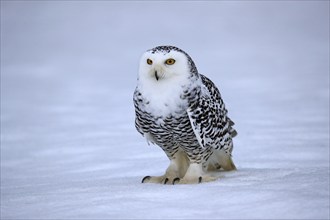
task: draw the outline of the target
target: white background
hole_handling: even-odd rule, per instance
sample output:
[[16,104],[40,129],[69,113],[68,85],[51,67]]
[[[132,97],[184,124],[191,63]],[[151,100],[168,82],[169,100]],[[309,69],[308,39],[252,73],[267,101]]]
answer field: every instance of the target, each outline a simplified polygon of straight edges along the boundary
[[[146,1],[1,1],[1,219],[82,219],[173,218],[194,219],[270,219],[292,218],[303,219],[329,218],[329,1],[231,1],[208,2],[190,1],[179,2],[165,1],[158,2]],[[154,184],[140,184],[141,179],[146,175],[162,175],[169,161],[159,147],[148,145],[135,129],[132,97],[135,87],[140,54],[156,45],[176,45],[187,52],[194,60],[200,72],[211,78],[220,89],[231,118],[235,121],[238,135],[234,140],[234,160],[238,168],[236,172],[224,172],[218,181],[204,184],[167,186]]]

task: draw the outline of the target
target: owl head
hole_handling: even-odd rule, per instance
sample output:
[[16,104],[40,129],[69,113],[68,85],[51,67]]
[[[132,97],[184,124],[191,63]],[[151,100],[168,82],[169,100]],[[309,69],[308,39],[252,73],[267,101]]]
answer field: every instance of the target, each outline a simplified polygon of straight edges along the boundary
[[146,51],[142,56],[140,61],[139,72],[139,80],[145,80],[149,81],[156,83],[160,83],[172,80],[187,78],[192,76],[197,75],[197,70],[195,65],[193,61],[187,53],[180,49],[176,47],[172,46],[159,46],[152,49]]

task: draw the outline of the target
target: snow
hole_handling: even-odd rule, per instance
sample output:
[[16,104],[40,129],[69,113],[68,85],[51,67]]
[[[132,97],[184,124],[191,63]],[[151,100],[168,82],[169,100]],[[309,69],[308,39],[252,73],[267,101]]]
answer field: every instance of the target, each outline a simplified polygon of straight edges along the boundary
[[[162,2],[74,1],[1,1],[1,219],[188,219],[329,219],[329,1],[276,1]],[[145,175],[162,175],[169,162],[159,147],[148,144],[135,129],[132,97],[136,82],[139,58],[145,50],[161,44],[176,45],[191,55],[200,72],[212,79],[219,88],[229,111],[230,116],[235,122],[238,135],[234,140],[234,159],[238,172],[222,172],[219,181],[195,185],[160,185],[139,183]]]

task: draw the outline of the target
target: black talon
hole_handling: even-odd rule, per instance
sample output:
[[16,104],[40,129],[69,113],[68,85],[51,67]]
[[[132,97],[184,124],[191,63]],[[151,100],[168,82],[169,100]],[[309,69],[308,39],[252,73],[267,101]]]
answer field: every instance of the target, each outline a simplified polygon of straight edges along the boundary
[[203,182],[202,181],[202,177],[199,177],[199,183]]
[[167,178],[165,178],[164,183],[165,185],[167,183],[169,179]]
[[145,180],[148,180],[152,177],[148,176],[146,176],[142,179],[142,183],[144,183]]
[[172,185],[173,184],[174,186],[176,182],[181,180],[179,179],[181,178],[176,177],[178,178],[173,179]]

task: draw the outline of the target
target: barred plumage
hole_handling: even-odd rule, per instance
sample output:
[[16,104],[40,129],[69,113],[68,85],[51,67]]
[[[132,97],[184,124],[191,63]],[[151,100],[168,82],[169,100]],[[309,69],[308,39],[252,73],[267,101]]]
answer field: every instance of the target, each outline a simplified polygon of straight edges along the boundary
[[222,168],[226,170],[236,169],[231,157],[233,146],[232,138],[236,135],[234,124],[227,115],[227,112],[219,91],[210,79],[199,73],[193,61],[188,54],[178,48],[171,46],[159,46],[147,51],[141,58],[138,80],[138,84],[134,93],[134,101],[136,116],[135,125],[137,129],[148,141],[161,147],[167,155],[171,162],[169,167],[163,176],[155,177],[145,177],[142,182],[169,183],[193,183],[215,180],[208,171]]

